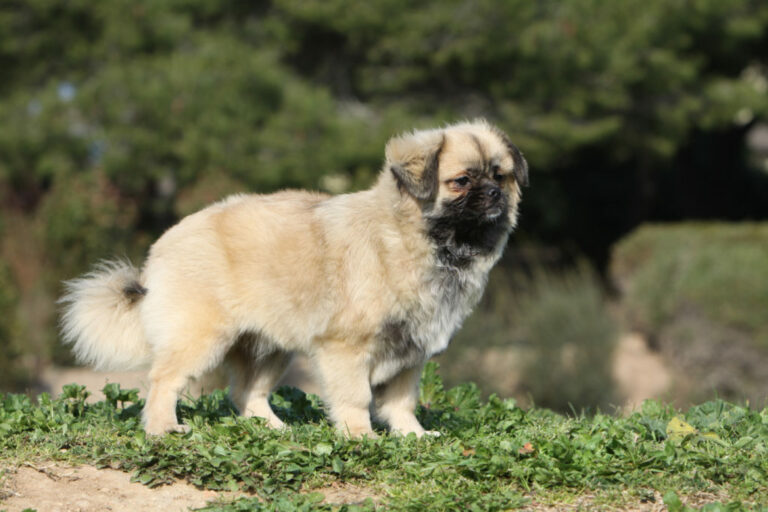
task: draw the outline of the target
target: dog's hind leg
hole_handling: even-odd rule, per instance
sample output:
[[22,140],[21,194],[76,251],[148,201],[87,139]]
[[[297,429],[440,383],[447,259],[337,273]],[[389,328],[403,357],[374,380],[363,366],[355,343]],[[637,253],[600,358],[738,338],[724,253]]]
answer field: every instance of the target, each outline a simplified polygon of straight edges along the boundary
[[190,378],[197,378],[217,365],[234,341],[234,336],[227,336],[210,324],[205,325],[189,322],[184,328],[169,332],[169,336],[156,345],[153,362],[149,373],[150,385],[149,394],[143,412],[143,422],[146,433],[155,435],[175,431],[185,431],[189,428],[179,424],[176,415],[176,402],[180,391],[187,383]]
[[227,355],[226,361],[231,370],[231,397],[242,415],[266,418],[268,426],[272,428],[281,428],[285,425],[273,412],[268,402],[269,394],[283,375],[292,358],[292,354],[273,347],[258,347],[256,343],[269,343],[264,340],[257,338],[247,342],[239,341]]
[[155,364],[150,374],[151,385],[148,397],[142,413],[144,428],[147,433],[153,435],[158,435],[168,432],[184,432],[188,430],[187,426],[179,424],[176,415],[175,409],[179,391],[185,386],[189,377],[180,372],[168,371],[166,365],[162,361],[159,365]]

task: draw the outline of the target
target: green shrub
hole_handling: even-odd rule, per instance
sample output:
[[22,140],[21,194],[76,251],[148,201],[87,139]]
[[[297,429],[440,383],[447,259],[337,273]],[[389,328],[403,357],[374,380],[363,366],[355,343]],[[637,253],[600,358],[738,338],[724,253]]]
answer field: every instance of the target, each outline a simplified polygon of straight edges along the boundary
[[617,334],[616,322],[608,312],[599,280],[585,264],[572,270],[561,272],[537,270],[530,276],[506,275],[502,267],[492,277],[487,296],[480,308],[467,322],[443,361],[444,372],[451,381],[477,380],[485,390],[526,398],[526,394],[538,405],[560,410],[607,407],[615,397],[611,372],[613,352]]
[[615,321],[607,311],[602,292],[595,276],[586,266],[562,275],[539,273],[532,282],[531,290],[520,302],[517,315],[523,342],[531,350],[533,357],[523,372],[523,384],[530,392],[537,404],[561,410],[571,407],[607,407],[615,397],[611,374],[613,354],[617,333]]
[[760,346],[768,350],[768,237],[768,223],[687,223],[674,225],[653,225],[642,227],[616,245],[612,266],[612,275],[625,293],[624,300],[635,326],[650,332],[656,331],[675,316],[683,305],[696,309],[712,321],[749,333]]
[[689,400],[698,400],[714,392],[729,399],[748,399],[765,402],[768,380],[768,223],[685,223],[673,225],[653,225],[642,227],[617,244],[613,252],[612,275],[622,293],[622,308],[631,327],[644,332],[688,381],[679,383],[687,392]]

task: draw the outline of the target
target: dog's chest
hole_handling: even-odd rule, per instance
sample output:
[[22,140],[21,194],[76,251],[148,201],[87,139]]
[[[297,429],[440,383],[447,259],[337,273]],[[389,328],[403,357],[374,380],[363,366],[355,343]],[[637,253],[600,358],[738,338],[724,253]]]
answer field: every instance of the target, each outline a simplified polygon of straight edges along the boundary
[[399,314],[387,320],[382,326],[378,334],[377,349],[372,377],[372,384],[376,385],[389,379],[402,369],[416,366],[446,349],[452,337],[480,298],[486,282],[486,273],[465,269],[440,268],[435,270],[425,278],[418,295],[417,301]]

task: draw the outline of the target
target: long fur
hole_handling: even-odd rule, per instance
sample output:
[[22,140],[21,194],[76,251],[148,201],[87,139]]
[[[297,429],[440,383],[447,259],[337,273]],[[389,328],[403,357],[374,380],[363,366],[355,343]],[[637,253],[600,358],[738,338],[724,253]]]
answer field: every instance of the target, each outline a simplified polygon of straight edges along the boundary
[[99,263],[93,271],[80,278],[64,282],[66,293],[58,302],[63,305],[61,329],[65,343],[71,344],[78,361],[100,370],[128,370],[145,368],[151,363],[151,353],[143,332],[137,305],[142,288],[139,284],[139,271],[127,261],[119,260]]

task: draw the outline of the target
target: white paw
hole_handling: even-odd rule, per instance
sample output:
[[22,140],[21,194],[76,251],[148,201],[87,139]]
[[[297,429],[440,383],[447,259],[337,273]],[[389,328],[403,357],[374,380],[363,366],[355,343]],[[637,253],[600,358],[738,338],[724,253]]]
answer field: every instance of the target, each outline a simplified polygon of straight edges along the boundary
[[190,425],[177,424],[155,425],[149,424],[145,427],[145,431],[148,435],[155,436],[159,436],[168,433],[188,433],[191,429]]
[[441,432],[435,431],[424,430],[420,427],[417,431],[417,429],[404,430],[406,429],[392,429],[391,432],[392,434],[397,435],[407,436],[409,434],[413,433],[419,438],[426,436],[435,437],[441,436]]
[[341,433],[348,439],[361,439],[366,436],[369,439],[377,439],[380,437],[372,429],[363,427],[354,429],[346,428],[347,427],[340,429]]
[[267,426],[272,429],[283,430],[287,429],[287,425],[281,420],[275,416],[267,418]]
[[249,417],[264,418],[266,421],[266,426],[273,429],[285,429],[286,427],[285,423],[277,417],[267,404],[260,402],[254,405],[248,406],[242,416]]

